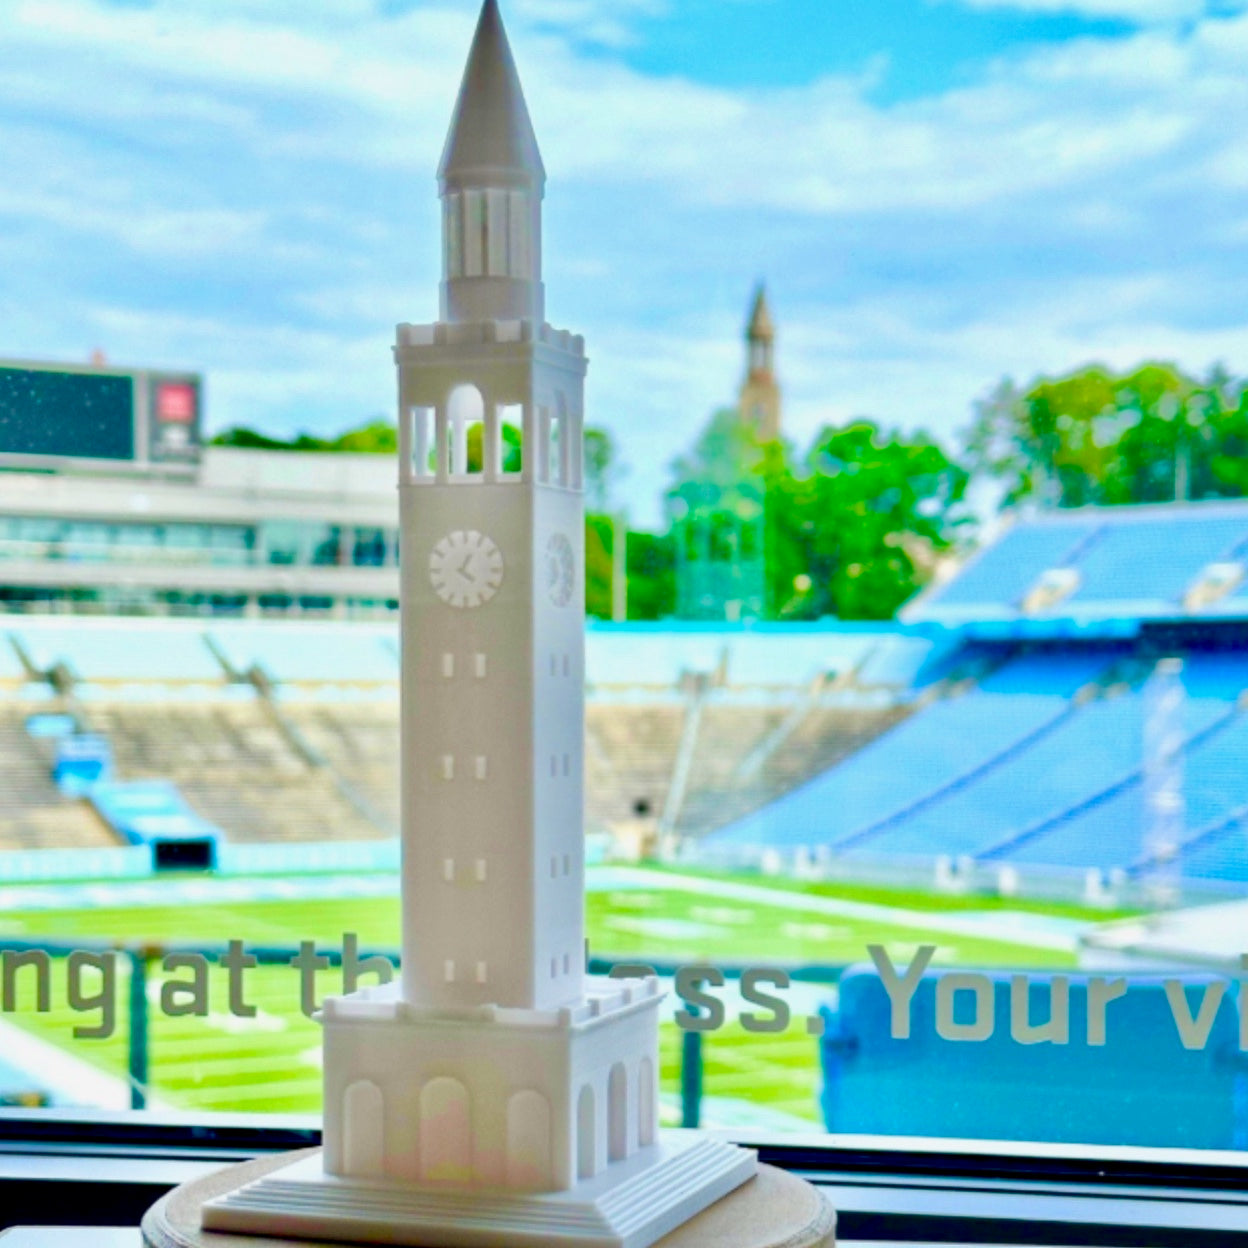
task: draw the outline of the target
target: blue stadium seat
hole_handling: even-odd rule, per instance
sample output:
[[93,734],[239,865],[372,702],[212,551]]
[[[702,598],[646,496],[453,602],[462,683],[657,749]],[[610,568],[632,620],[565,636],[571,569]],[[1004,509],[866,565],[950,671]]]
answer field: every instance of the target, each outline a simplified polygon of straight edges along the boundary
[[[1017,864],[1042,864],[1075,867],[1129,867],[1147,854],[1148,817],[1143,790],[1138,783],[1114,794],[1111,799],[1055,824],[1041,836],[1010,850],[1004,857]],[[1243,760],[1248,754],[1248,724],[1241,720],[1230,723],[1188,755],[1183,784],[1186,809],[1185,825],[1193,833],[1248,800],[1248,776],[1244,775]],[[1184,874],[1198,874],[1190,869],[1193,860],[1184,857]],[[1248,855],[1248,845],[1241,845],[1240,852]]]
[[[824,1009],[825,1033],[820,1043],[824,1082],[821,1105],[827,1130],[842,1133],[1065,1142],[1085,1144],[1232,1149],[1248,1146],[1248,1056],[1239,1052],[1236,1002],[1233,987],[1220,1004],[1204,1049],[1183,1048],[1161,977],[1132,977],[1127,995],[1107,1005],[1104,1047],[1088,1044],[1088,975],[1069,975],[1069,1044],[1019,1044],[1012,1039],[1010,975],[990,972],[993,1029],[990,1038],[976,1042],[941,1039],[936,1029],[938,983],[950,972],[927,971],[914,993],[910,1039],[892,1038],[891,1005],[881,980],[871,968],[853,968],[841,979],[837,1010]],[[1038,1026],[1049,1020],[1051,974],[1031,974],[1027,993],[1031,1024]],[[1214,977],[1188,975],[1181,980],[1190,1015],[1197,1018],[1206,987],[1219,981]],[[965,990],[953,995],[953,1022],[974,1022],[975,993]]]
[[984,760],[1063,709],[1060,699],[1022,696],[1001,700],[998,707],[979,697],[972,696],[939,702],[888,732],[839,765],[765,807],[707,838],[713,848],[822,846],[834,844]]
[[1080,588],[1067,600],[1071,607],[1096,602],[1111,603],[1116,611],[1130,610],[1134,603],[1174,607],[1206,566],[1222,558],[1248,535],[1248,513],[1232,517],[1190,509],[1150,520],[1133,520],[1129,512],[1108,525],[1077,563],[1081,578]]
[[1135,696],[1090,703],[1058,721],[1049,732],[1037,736],[1025,749],[976,776],[972,781],[879,834],[868,843],[872,854],[939,855],[972,855],[1033,821],[1059,812],[1090,791],[1139,762],[1141,714],[1139,699]]
[[[1238,895],[1242,895],[1242,886],[1248,882],[1248,799],[1244,799],[1226,815],[1209,826],[1194,833],[1189,844],[1183,850],[1180,857],[1180,869],[1183,876],[1190,880],[1216,881],[1223,884],[1234,885]],[[1241,800],[1245,796],[1241,790]]]
[[1098,654],[1060,659],[1045,670],[1040,692],[1023,692],[1037,684],[1036,659],[1022,659],[995,672],[968,695],[932,704],[832,769],[767,806],[706,839],[711,848],[835,846],[892,817],[931,792],[986,764],[1067,712],[1070,697],[1103,670],[1107,659]]
[[[969,561],[949,583],[916,601],[905,613],[908,619],[976,623],[1016,619],[1026,595],[1047,571],[1068,567],[1079,575],[1072,593],[1052,604],[1051,613],[1060,617],[1127,620],[1181,613],[1185,596],[1210,564],[1242,560],[1248,537],[1248,509],[1241,502],[1090,509],[1024,518]],[[1201,614],[1219,617],[1244,613],[1248,598],[1241,587],[1233,597],[1201,607]]]
[[1100,521],[1073,521],[1064,519],[1022,522],[1007,532],[999,541],[983,550],[951,581],[925,599],[916,615],[923,616],[928,608],[983,607],[999,612],[1013,609],[1045,570],[1063,565],[1069,556],[1078,551],[1099,526]]
[[1041,695],[1069,699],[1086,686],[1100,679],[1113,661],[1113,655],[1092,648],[1075,651],[1040,651],[1015,658],[986,675],[979,682],[979,690],[983,693],[998,695]]
[[[1067,769],[1086,770],[1087,791],[1070,803],[1069,814],[1059,810],[1043,827],[1028,829],[1027,820],[1020,819],[1014,831],[1029,834],[1017,843],[995,846],[990,857],[1022,865],[1042,865],[1076,868],[1129,867],[1147,853],[1148,820],[1142,783],[1144,717],[1148,714],[1146,691],[1130,698],[1139,718],[1125,741],[1133,754],[1119,770],[1097,765],[1106,746],[1089,750],[1071,746],[1070,757],[1061,763]],[[1196,654],[1187,659],[1182,680],[1190,698],[1184,708],[1184,727],[1189,744],[1183,755],[1183,784],[1186,826],[1193,832],[1221,818],[1248,799],[1248,777],[1242,763],[1248,752],[1248,722],[1234,713],[1234,702],[1248,683],[1248,656],[1237,654]],[[1209,874],[1203,854],[1184,858],[1184,874],[1196,876]],[[1247,865],[1238,867],[1236,879],[1248,872],[1248,851],[1239,846]],[[1224,853],[1218,850],[1219,874],[1230,866]]]

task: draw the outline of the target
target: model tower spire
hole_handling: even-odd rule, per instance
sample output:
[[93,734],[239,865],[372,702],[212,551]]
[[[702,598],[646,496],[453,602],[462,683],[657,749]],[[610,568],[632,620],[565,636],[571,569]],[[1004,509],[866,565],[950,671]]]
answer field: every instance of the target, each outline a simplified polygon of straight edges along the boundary
[[547,178],[510,46],[496,0],[486,0],[479,20],[439,170],[439,185],[443,203],[444,277],[442,288],[442,320],[461,321],[541,319],[545,313],[541,271],[541,204]]

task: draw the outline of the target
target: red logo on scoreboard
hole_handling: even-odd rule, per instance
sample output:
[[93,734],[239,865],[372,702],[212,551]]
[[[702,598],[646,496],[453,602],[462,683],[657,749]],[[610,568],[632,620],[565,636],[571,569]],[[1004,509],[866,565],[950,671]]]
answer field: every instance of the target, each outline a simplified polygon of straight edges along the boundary
[[195,421],[196,398],[195,386],[184,383],[160,383],[156,389],[156,416],[160,423],[191,424]]

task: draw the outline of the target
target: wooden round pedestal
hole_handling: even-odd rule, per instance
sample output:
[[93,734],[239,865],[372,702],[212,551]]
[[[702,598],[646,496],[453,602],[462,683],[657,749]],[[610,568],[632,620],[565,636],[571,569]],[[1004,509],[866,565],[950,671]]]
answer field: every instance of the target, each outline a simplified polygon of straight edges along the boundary
[[[820,1191],[803,1181],[771,1167],[762,1167],[757,1177],[660,1241],[654,1248],[835,1248],[835,1214]],[[202,1205],[307,1154],[289,1154],[234,1166],[176,1189],[153,1206],[141,1224],[146,1248],[270,1248],[279,1241],[201,1231]],[[303,1248],[343,1248],[318,1241],[284,1241]]]

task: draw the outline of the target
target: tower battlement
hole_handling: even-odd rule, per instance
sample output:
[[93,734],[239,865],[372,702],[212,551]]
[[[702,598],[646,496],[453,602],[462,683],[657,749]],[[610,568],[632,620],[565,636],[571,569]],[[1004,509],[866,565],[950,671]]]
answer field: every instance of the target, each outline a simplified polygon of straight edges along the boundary
[[426,324],[403,324],[398,327],[398,344],[400,348],[446,346],[473,346],[477,345],[538,343],[556,348],[566,353],[585,358],[585,342],[583,336],[530,320],[485,320],[468,322],[437,322]]
[[589,979],[585,981],[584,997],[578,1004],[554,1010],[526,1010],[487,1005],[458,1009],[418,1007],[404,1000],[397,983],[361,990],[349,997],[327,999],[320,1013],[321,1022],[329,1024],[414,1022],[423,1024],[451,1026],[496,1025],[525,1029],[566,1030],[586,1027],[647,1006],[664,995],[660,980],[654,977],[639,980]]

